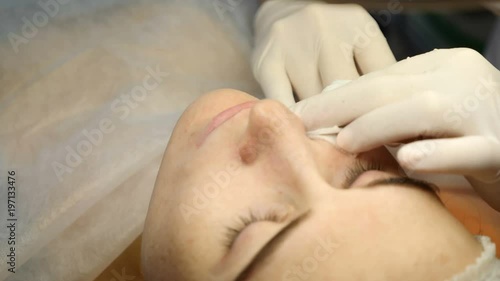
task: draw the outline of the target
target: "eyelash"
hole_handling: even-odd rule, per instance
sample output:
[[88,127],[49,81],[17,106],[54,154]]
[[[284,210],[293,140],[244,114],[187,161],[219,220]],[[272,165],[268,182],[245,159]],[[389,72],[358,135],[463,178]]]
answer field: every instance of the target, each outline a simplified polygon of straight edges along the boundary
[[372,162],[368,162],[368,163],[360,161],[356,161],[355,165],[352,167],[350,167],[346,174],[346,185],[344,189],[348,188],[359,176],[365,172],[374,170],[381,171],[383,170],[381,165],[380,163]]
[[266,221],[278,223],[282,222],[286,219],[286,214],[281,213],[275,210],[271,210],[265,213],[258,214],[250,209],[247,214],[241,215],[237,218],[237,222],[235,223],[235,227],[226,227],[225,247],[229,250],[233,247],[234,243],[238,236],[245,228],[254,223],[262,221]]
[[[286,216],[275,210],[270,210],[268,213],[258,214],[250,209],[245,215],[240,215],[237,219],[235,226],[226,227],[225,242],[225,246],[228,250],[232,248],[236,239],[241,232],[247,227],[253,223],[264,221],[274,222],[278,223],[284,221],[285,217]],[[356,161],[355,165],[348,170],[346,175],[347,179],[348,186],[352,184],[359,176],[365,172],[373,170],[377,170],[381,171],[382,167],[380,163],[370,162],[365,165],[364,166],[365,162],[360,161]]]

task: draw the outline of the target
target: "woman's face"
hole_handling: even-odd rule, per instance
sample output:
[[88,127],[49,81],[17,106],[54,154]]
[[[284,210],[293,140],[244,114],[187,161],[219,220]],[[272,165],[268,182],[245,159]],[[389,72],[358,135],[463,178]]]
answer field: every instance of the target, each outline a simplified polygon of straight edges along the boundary
[[[247,94],[233,90],[221,90],[202,96],[188,108],[179,121],[170,140],[159,172],[144,231],[144,263],[157,269],[156,273],[171,280],[290,280],[377,280],[389,274],[397,275],[398,268],[413,264],[400,257],[417,255],[425,249],[418,242],[428,236],[420,230],[435,227],[441,220],[436,213],[447,215],[432,191],[424,184],[401,178],[397,164],[386,150],[382,148],[355,156],[343,153],[327,142],[309,139],[300,120],[280,103],[268,100],[258,100]],[[379,270],[385,265],[395,265],[389,271]],[[408,238],[416,241],[413,250]],[[446,243],[438,239],[433,243]]]

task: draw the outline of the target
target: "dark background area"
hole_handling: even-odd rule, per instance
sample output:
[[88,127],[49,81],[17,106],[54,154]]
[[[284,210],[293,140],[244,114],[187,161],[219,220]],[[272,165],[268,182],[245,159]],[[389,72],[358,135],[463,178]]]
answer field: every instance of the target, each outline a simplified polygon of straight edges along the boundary
[[397,59],[400,60],[412,56],[430,51],[436,48],[468,47],[484,53],[496,20],[496,15],[485,9],[469,11],[450,11],[446,12],[442,11],[437,12],[427,11],[415,11],[391,16],[389,23],[386,17],[380,15],[375,11],[370,11],[373,17],[376,19],[385,35]]

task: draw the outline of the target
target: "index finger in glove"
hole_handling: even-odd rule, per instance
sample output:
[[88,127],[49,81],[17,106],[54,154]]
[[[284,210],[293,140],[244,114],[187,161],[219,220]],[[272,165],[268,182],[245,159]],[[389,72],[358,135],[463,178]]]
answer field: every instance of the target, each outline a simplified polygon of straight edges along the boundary
[[410,78],[406,76],[374,76],[368,75],[354,81],[332,91],[325,91],[323,94],[314,96],[299,102],[291,107],[292,111],[301,118],[305,126],[309,130],[313,130],[326,127],[343,126],[364,114],[369,112],[376,108],[402,99],[407,96],[403,93],[409,82]]
[[401,61],[388,67],[361,77],[340,88],[330,91],[326,91],[321,95],[314,96],[298,103],[292,107],[292,111],[301,117],[307,129],[313,130],[325,127],[342,126],[352,121],[362,115],[376,108],[386,104],[404,99],[418,91],[429,82],[429,72],[438,69],[440,65],[449,60],[453,59],[454,55],[460,53],[461,49],[437,50]]
[[379,70],[394,64],[397,62],[385,38],[381,32],[376,37],[371,39],[370,43],[365,47],[361,48],[356,45],[354,51],[356,62],[360,69],[362,74],[366,74],[375,71]]
[[295,100],[293,94],[292,87],[288,76],[285,69],[283,65],[277,64],[263,64],[261,68],[259,77],[258,79],[267,99],[274,99],[279,101],[288,106],[295,104]]
[[485,183],[500,183],[500,145],[495,139],[482,136],[464,136],[464,137],[441,139],[422,140],[404,145],[397,153],[398,162],[404,167],[414,171],[421,172],[448,173],[459,174],[475,177]]
[[429,92],[420,93],[412,98],[388,104],[374,109],[358,118],[346,126],[339,134],[337,138],[337,144],[345,150],[353,153],[357,153],[369,150],[387,144],[413,139],[417,137],[438,137],[456,135],[460,133],[457,128],[445,120],[442,115],[448,105],[447,101],[441,99],[439,93]]

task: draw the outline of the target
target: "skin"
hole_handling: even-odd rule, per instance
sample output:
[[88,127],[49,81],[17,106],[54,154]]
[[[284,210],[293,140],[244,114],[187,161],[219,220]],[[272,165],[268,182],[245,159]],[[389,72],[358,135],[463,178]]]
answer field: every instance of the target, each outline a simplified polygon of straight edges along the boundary
[[[287,234],[272,242],[273,251],[265,252],[258,257],[259,262],[248,271],[245,280],[444,280],[461,272],[480,255],[482,248],[473,237],[443,206],[433,193],[422,189],[397,185],[366,187],[373,180],[397,176],[400,170],[397,164],[386,150],[382,148],[356,156],[343,153],[327,142],[308,139],[302,122],[280,103],[268,100],[259,101],[250,95],[234,90],[225,89],[206,94],[190,105],[177,124],[164,155],[152,197],[144,230],[142,252],[144,274],[147,280],[235,280],[264,244],[283,228],[287,228]],[[231,250],[226,247],[226,227],[238,227],[238,216],[247,214],[249,209],[258,214],[265,214],[274,209],[280,216],[280,222],[261,221],[250,225],[241,232]],[[232,106],[253,100],[257,101],[251,108],[243,110],[217,128],[199,145],[204,129],[214,116]],[[364,173],[351,188],[342,188],[348,169],[357,159],[363,161],[378,161],[383,171],[372,171]],[[289,224],[299,216],[301,222]]]

